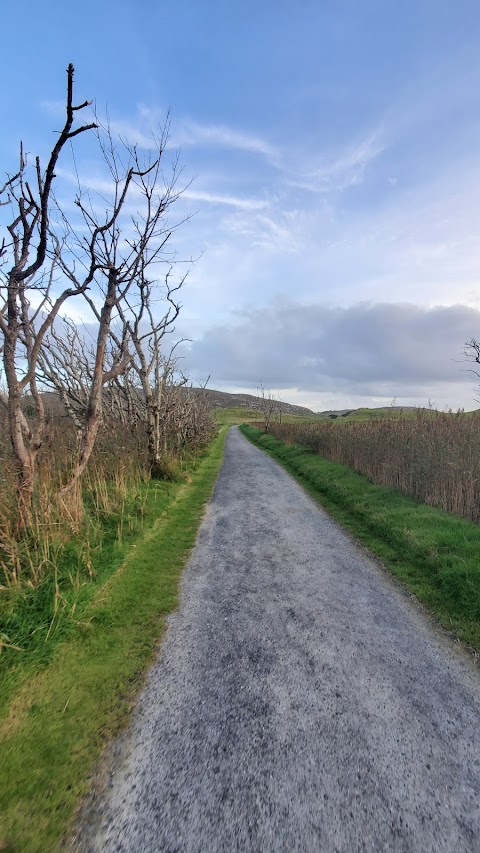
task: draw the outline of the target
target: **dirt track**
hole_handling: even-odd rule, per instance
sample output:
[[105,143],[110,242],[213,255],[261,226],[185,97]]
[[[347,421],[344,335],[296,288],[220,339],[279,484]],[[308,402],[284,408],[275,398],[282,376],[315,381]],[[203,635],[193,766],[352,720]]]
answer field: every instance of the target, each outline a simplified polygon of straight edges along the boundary
[[183,580],[182,605],[171,621],[158,663],[154,666],[131,728],[115,748],[111,782],[83,830],[75,850],[185,853],[331,851],[480,851],[480,678],[473,665],[433,628],[419,610],[312,501],[286,473],[233,428],[228,435],[224,465]]

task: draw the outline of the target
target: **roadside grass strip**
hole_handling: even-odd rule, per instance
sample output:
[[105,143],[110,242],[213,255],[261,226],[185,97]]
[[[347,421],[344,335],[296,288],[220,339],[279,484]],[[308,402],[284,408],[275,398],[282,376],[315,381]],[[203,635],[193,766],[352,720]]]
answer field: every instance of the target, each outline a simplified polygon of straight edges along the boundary
[[288,445],[252,426],[244,425],[240,428],[245,436],[283,465],[325,509],[373,553],[438,620],[442,625],[476,651],[480,651],[480,527],[472,522],[422,503],[392,488],[374,485],[364,476],[343,465],[326,459],[301,445]]
[[124,726],[165,627],[165,616],[177,607],[180,576],[194,542],[205,505],[211,494],[222,459],[226,428],[222,428],[189,476],[189,481],[170,491],[170,501],[147,534],[131,548],[127,558],[96,592],[72,634],[58,645],[51,661],[24,680],[13,695],[5,715],[0,720],[0,849],[26,853],[58,850],[70,828],[80,799],[89,790],[89,779],[105,744]]

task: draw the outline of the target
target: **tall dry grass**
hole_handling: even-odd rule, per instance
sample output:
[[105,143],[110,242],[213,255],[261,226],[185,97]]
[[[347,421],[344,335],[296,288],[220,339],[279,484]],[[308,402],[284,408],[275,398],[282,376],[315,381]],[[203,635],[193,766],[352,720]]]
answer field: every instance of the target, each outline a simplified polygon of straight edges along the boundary
[[38,458],[38,474],[30,529],[19,538],[16,532],[15,471],[5,423],[0,420],[0,590],[19,586],[36,587],[57,570],[60,556],[65,560],[65,551],[74,544],[76,566],[81,565],[87,575],[91,574],[91,553],[106,518],[115,517],[120,542],[123,535],[125,523],[129,524],[128,515],[124,511],[127,496],[140,495],[140,485],[148,476],[144,437],[131,433],[120,425],[109,424],[100,434],[85,477],[66,498],[59,499],[60,486],[67,481],[77,454],[77,440],[74,428],[66,418],[52,418],[48,425],[46,438]]
[[[122,563],[129,548],[168,506],[173,486],[167,482],[152,482],[147,449],[147,437],[141,423],[134,427],[109,418],[99,434],[86,471],[74,490],[61,497],[61,486],[68,482],[78,454],[77,435],[71,422],[61,414],[51,413],[46,438],[39,454],[31,524],[20,532],[16,523],[15,500],[16,483],[15,470],[4,414],[0,408],[0,680],[7,679],[11,689],[22,666],[16,663],[16,658],[42,666],[50,660],[57,643],[78,627],[88,630],[89,625],[85,615],[96,590]],[[184,479],[209,435],[203,420],[183,435],[180,445],[176,436],[175,454],[167,444],[170,479]],[[4,689],[0,696],[0,711],[6,694]]]
[[342,423],[271,424],[270,431],[274,436],[288,443],[297,443],[309,446],[313,451],[327,458],[344,464],[367,476],[374,483],[392,486],[416,497],[423,502],[463,516],[478,523],[480,519],[480,413],[441,413],[419,410],[414,418]]

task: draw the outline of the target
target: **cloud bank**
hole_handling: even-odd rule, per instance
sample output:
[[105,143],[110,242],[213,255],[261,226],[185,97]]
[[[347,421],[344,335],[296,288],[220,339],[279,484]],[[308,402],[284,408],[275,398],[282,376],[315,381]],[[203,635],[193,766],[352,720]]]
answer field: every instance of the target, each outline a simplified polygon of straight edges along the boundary
[[345,397],[421,399],[425,402],[439,394],[451,397],[439,402],[457,406],[460,394],[474,407],[474,380],[465,372],[468,368],[463,355],[464,344],[480,330],[480,311],[461,305],[429,308],[411,304],[358,304],[344,308],[313,304],[300,304],[279,299],[264,307],[241,312],[227,325],[213,327],[192,345],[187,359],[199,375],[211,375],[214,382],[240,387],[254,387],[260,379],[267,387],[325,394],[338,393]]

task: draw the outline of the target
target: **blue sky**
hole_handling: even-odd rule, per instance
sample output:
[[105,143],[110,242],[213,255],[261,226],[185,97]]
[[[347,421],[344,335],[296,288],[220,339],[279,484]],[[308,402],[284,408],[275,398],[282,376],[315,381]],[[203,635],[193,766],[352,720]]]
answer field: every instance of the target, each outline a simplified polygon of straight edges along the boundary
[[[100,111],[106,104],[114,127],[141,146],[171,108],[172,124],[170,159],[179,147],[186,181],[195,178],[178,204],[178,215],[196,213],[174,236],[180,255],[199,257],[190,274],[177,331],[192,340],[185,362],[194,379],[210,375],[211,387],[252,392],[259,380],[289,400],[322,409],[389,402],[395,396],[400,403],[475,407],[475,384],[459,361],[465,340],[480,334],[480,9],[478,2],[431,0],[398,3],[382,0],[215,2],[134,2],[28,3],[20,7],[10,2],[3,11],[3,31],[21,35],[6,39],[0,59],[3,98],[0,170],[13,169],[19,137],[31,152],[45,153],[52,140],[64,94],[66,64],[75,63],[78,98],[95,98]],[[85,180],[96,172],[85,148],[79,147],[77,158]]]

